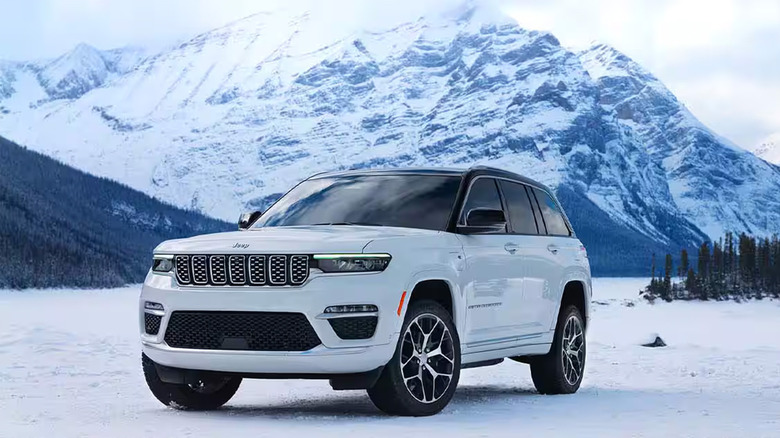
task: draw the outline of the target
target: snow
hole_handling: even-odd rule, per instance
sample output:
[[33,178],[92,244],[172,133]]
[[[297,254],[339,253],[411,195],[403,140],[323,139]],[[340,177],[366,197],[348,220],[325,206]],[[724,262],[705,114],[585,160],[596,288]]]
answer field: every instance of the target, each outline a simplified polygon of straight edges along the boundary
[[777,165],[780,165],[780,131],[767,137],[758,145],[754,148],[752,152],[764,160]]
[[[362,391],[333,392],[325,381],[245,381],[235,398],[222,410],[206,413],[178,412],[160,405],[147,390],[141,374],[136,310],[139,286],[110,290],[0,291],[0,421],[0,437],[50,436],[54,430],[58,437],[93,436],[107,437],[164,436],[345,436],[502,436],[669,437],[777,436],[780,426],[780,346],[777,335],[778,300],[744,302],[681,302],[650,305],[638,300],[638,293],[648,279],[595,279],[586,376],[579,393],[568,396],[540,396],[534,391],[527,366],[509,361],[494,367],[465,370],[454,400],[441,414],[430,418],[394,418],[379,414]],[[656,332],[670,345],[664,348],[645,348],[637,345]]]

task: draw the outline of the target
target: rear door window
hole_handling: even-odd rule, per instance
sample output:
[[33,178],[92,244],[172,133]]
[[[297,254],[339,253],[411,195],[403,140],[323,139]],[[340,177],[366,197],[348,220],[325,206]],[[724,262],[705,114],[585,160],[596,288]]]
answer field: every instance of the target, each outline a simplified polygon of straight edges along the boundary
[[537,188],[533,188],[538,204],[540,210],[547,228],[547,234],[561,236],[570,236],[571,234],[560,209],[553,199],[545,192]]
[[537,223],[526,186],[522,184],[502,180],[500,183],[508,209],[512,233],[521,234],[538,234]]

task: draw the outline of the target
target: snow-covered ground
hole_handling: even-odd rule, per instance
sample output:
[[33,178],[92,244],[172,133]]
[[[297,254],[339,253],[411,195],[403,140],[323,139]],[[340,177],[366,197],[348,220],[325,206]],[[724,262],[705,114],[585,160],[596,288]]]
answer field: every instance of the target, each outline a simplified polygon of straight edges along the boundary
[[[585,379],[580,392],[570,396],[541,396],[534,391],[527,366],[509,361],[498,366],[465,371],[453,402],[439,415],[427,418],[393,418],[380,414],[371,404],[364,392],[333,392],[326,381],[245,381],[236,397],[223,410],[206,413],[178,412],[160,405],[147,390],[141,375],[136,309],[138,287],[96,291],[0,291],[0,437],[55,436],[59,437],[210,436],[373,436],[532,436],[625,437],[629,436],[780,437],[780,302],[776,300],[742,303],[680,303],[648,305],[637,300],[637,293],[647,279],[598,279],[594,281],[594,309]],[[637,346],[656,331],[670,346],[653,349]]]

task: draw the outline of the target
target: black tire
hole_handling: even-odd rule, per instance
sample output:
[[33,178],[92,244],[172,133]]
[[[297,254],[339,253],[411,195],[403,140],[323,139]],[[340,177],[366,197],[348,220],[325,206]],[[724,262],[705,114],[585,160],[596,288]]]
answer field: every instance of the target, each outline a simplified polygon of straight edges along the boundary
[[[585,326],[580,310],[575,305],[567,305],[559,314],[553,343],[550,351],[547,355],[533,358],[530,361],[532,380],[538,392],[542,394],[571,394],[576,392],[580,386],[584,373],[586,353]],[[563,346],[565,327],[570,318],[576,318],[582,330],[581,339],[581,364],[578,376],[575,380],[572,373],[567,377],[564,365],[565,355]]]
[[150,358],[142,353],[142,364],[146,382],[153,395],[164,405],[181,410],[191,410],[200,411],[217,409],[229,401],[237,391],[241,383],[242,379],[238,377],[215,378],[202,382],[203,387],[199,390],[188,384],[176,384],[166,383],[160,380],[155,364]]
[[[428,300],[420,300],[409,305],[394,356],[383,370],[376,384],[368,390],[368,395],[377,408],[390,415],[411,416],[429,416],[440,412],[452,399],[459,380],[461,360],[459,338],[450,314],[438,303]],[[451,342],[451,349],[448,341],[439,341],[439,345],[445,344],[446,354],[433,356],[423,366],[418,358],[410,359],[409,365],[402,369],[401,363],[402,357],[408,357],[415,344],[404,342],[406,331],[419,316],[423,325],[434,320],[430,315],[439,319],[447,329]],[[420,376],[419,385],[409,383],[420,391],[418,396],[412,395],[412,389],[407,389],[403,376],[404,368],[408,374],[411,367],[415,367]],[[430,368],[437,372],[452,372],[447,388],[442,393],[436,390],[436,382],[442,385],[446,376],[433,377]],[[441,339],[446,339],[446,334],[437,322],[429,332],[434,340],[442,329]],[[428,398],[428,394],[432,394],[429,402],[421,401],[417,397]],[[423,379],[429,384],[430,392],[426,392],[426,386]],[[447,359],[452,356],[451,362]],[[421,333],[425,332],[420,328]]]

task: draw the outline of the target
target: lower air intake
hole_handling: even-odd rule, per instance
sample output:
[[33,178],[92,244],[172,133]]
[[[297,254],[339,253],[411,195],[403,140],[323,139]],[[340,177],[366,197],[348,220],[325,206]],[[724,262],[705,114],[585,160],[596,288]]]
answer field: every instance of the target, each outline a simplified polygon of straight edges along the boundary
[[165,341],[170,347],[188,349],[229,350],[274,351],[307,351],[321,344],[320,339],[304,315],[300,313],[262,312],[200,312],[178,311],[172,313],[165,334]]
[[329,323],[338,337],[345,340],[366,339],[373,337],[377,323],[377,316],[365,316],[363,317],[346,317],[329,319]]

